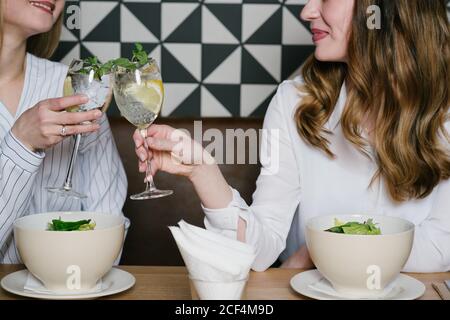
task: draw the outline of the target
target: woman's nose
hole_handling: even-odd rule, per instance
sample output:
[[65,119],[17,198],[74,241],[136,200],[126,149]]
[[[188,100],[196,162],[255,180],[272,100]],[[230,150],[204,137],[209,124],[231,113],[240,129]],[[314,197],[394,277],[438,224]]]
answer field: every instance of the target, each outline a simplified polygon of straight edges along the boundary
[[309,0],[303,9],[300,14],[301,19],[305,21],[311,21],[320,17],[320,11],[321,1],[323,0]]

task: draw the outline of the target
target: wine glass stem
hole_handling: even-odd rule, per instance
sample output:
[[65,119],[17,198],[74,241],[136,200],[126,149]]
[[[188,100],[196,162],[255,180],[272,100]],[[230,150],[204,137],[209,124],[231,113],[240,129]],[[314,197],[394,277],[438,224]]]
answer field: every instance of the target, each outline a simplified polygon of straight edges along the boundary
[[[146,161],[147,166],[146,171],[146,190],[144,191],[151,191],[156,190],[156,186],[155,186],[152,174],[151,165],[151,161],[152,160],[148,159]],[[142,129],[141,128],[140,133],[144,140],[144,145],[146,150],[148,150],[148,145],[146,139],[147,134],[146,133],[146,129]]]
[[152,191],[156,189],[153,179],[153,177],[151,174],[151,165],[150,160],[147,160],[147,170],[146,174],[147,178],[146,187],[146,191]]
[[76,134],[75,137],[75,142],[70,160],[66,178],[63,188],[66,190],[71,190],[72,188],[72,184],[73,170],[76,160],[78,152],[80,142],[81,138],[81,134]]

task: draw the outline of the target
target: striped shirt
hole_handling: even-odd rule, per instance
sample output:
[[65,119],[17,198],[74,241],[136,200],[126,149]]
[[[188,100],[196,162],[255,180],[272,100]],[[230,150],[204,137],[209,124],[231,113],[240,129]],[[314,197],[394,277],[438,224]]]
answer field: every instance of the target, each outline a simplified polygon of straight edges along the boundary
[[77,161],[74,168],[73,189],[87,195],[87,199],[79,200],[59,196],[45,190],[49,186],[63,186],[74,142],[74,138],[68,138],[41,153],[35,153],[26,148],[11,132],[11,127],[21,114],[42,100],[63,96],[63,85],[68,67],[62,64],[39,58],[28,53],[26,57],[26,68],[24,86],[15,118],[0,101],[0,263],[22,263],[13,239],[13,224],[16,219],[31,214],[56,211],[92,211],[122,215],[122,209],[127,191],[127,179],[106,116],[100,119],[100,129],[96,132],[84,135],[81,140]]

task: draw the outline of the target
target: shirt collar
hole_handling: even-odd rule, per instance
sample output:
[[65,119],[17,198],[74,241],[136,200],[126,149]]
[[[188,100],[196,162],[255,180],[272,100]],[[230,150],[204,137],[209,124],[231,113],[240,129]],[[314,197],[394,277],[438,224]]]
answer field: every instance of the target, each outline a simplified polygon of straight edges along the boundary
[[328,121],[328,129],[333,132],[339,123],[346,103],[347,97],[347,93],[345,81],[344,81],[341,87],[339,97],[333,112],[332,113]]

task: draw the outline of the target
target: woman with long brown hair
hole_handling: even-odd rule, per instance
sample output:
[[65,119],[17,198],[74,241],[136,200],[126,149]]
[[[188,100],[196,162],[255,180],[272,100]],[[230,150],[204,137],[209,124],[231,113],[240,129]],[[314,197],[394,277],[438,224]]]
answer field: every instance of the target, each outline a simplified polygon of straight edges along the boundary
[[[87,102],[87,97],[81,96],[63,97],[63,86],[68,67],[62,64],[46,60],[52,55],[58,44],[62,25],[64,0],[0,0],[0,263],[20,263],[20,257],[14,244],[12,228],[14,220],[24,215],[49,211],[78,211],[83,210],[109,212],[113,214],[122,214],[122,208],[126,194],[126,177],[106,118],[98,110],[79,113],[65,112],[65,108]],[[74,187],[88,195],[88,198],[81,201],[71,198],[65,198],[45,191],[48,186],[63,185],[74,141],[68,137],[79,133],[89,133],[80,146],[80,152],[77,164],[74,169]],[[94,121],[90,124],[80,124],[86,121]]]
[[[138,155],[142,161],[151,156],[152,168],[187,176],[192,182],[201,200],[206,216],[205,225],[209,228],[254,245],[258,255],[253,266],[255,270],[265,270],[281,255],[284,267],[312,267],[304,241],[305,220],[318,215],[363,213],[404,217],[416,225],[413,249],[404,270],[426,272],[450,270],[450,123],[449,114],[450,32],[445,0],[309,0],[300,16],[310,23],[316,50],[302,67],[302,76],[281,84],[267,111],[263,128],[279,130],[279,166],[276,172],[269,167],[268,143],[261,143],[261,171],[251,206],[246,205],[236,190],[229,186],[215,164],[195,162],[188,147],[182,147],[171,139],[173,129],[166,126],[151,126],[148,130],[148,151],[137,133],[135,137]],[[370,28],[368,8],[373,5],[379,7],[381,28]],[[173,161],[173,154],[181,161]],[[146,168],[141,161],[141,171]]]

